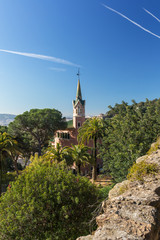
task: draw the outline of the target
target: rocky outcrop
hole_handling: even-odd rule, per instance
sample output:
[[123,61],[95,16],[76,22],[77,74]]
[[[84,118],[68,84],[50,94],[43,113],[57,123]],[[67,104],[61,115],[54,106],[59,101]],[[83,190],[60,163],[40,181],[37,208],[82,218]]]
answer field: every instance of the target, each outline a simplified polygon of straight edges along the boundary
[[134,181],[134,182],[127,180],[123,182],[118,184],[110,191],[109,195],[109,199],[102,203],[103,207],[103,214],[97,217],[96,219],[98,227],[94,234],[83,237],[78,238],[77,240],[141,240],[145,239],[150,240],[160,240],[160,150],[158,150],[149,155],[144,156],[136,160],[137,164],[144,160],[149,164],[153,163],[157,165],[157,174],[149,174],[144,177],[143,181]]

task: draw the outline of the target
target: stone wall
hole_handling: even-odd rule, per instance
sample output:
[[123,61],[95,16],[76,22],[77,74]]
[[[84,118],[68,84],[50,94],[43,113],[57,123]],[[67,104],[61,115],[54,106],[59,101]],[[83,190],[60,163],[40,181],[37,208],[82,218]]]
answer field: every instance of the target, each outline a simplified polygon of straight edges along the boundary
[[150,174],[145,176],[143,181],[134,181],[134,182],[127,180],[122,182],[118,184],[110,191],[109,195],[109,199],[102,203],[103,207],[103,214],[97,217],[96,219],[98,227],[93,235],[89,235],[85,237],[80,237],[76,240],[141,240],[145,239],[150,240],[160,240],[160,150],[158,150],[149,155],[147,155],[137,159],[136,163],[138,163],[145,160],[148,163],[157,163],[157,174]]

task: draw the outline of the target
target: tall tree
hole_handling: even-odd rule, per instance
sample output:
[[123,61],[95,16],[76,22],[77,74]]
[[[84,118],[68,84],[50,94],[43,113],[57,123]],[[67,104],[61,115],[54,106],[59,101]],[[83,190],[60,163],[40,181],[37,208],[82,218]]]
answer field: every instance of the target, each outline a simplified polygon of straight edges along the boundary
[[46,146],[47,146],[49,139],[53,137],[54,134],[57,129],[62,129],[66,127],[66,123],[64,118],[62,118],[62,114],[58,110],[52,109],[31,109],[29,112],[27,111],[20,115],[16,116],[15,120],[9,124],[9,128],[8,130],[10,134],[16,137],[23,137],[23,141],[25,142],[25,141],[29,143],[29,144],[32,148],[34,152],[36,151],[41,155],[42,148]]
[[11,149],[13,149],[15,142],[8,134],[4,132],[5,133],[0,133],[0,193],[1,195],[2,187],[2,176],[3,172],[2,168],[3,162],[7,156],[8,153],[10,156],[11,152]]
[[78,137],[78,141],[81,143],[85,143],[86,141],[88,144],[91,139],[93,142],[93,159],[94,157],[93,166],[92,177],[93,181],[96,180],[97,174],[97,144],[99,139],[103,136],[104,132],[103,120],[99,118],[95,117],[89,119],[87,119],[79,129]]
[[128,169],[132,166],[135,160],[139,157],[147,153],[151,143],[155,141],[160,134],[160,100],[156,99],[152,101],[147,100],[144,102],[137,103],[133,100],[133,104],[129,105],[123,102],[122,104],[116,104],[109,112],[108,116],[112,116],[111,118],[107,118],[104,123],[105,127],[105,134],[102,141],[99,151],[102,159],[103,159],[103,164],[104,170],[109,171],[109,172],[116,182],[120,182],[126,177],[128,173]]
[[19,175],[18,166],[17,162],[19,157],[23,154],[22,153],[18,143],[16,140],[12,140],[13,144],[10,148],[9,151],[10,149],[10,155],[12,159],[14,167],[14,171],[15,170],[17,175]]
[[87,164],[91,163],[92,158],[91,157],[91,156],[88,151],[89,149],[89,147],[85,146],[82,144],[80,145],[72,145],[72,147],[68,147],[68,150],[71,155],[72,158],[74,163],[75,163],[78,169],[78,172],[80,175],[81,171],[81,166],[85,166]]

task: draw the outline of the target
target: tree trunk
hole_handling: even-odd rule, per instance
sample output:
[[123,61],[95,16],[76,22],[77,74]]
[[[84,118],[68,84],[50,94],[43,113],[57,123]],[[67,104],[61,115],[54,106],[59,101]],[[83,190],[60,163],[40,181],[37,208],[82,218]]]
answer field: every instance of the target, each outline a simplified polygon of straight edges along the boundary
[[16,155],[16,153],[11,153],[11,157],[14,165],[14,170],[15,170],[18,177],[19,174],[18,169],[17,162],[19,155]]
[[41,156],[41,145],[39,141],[38,148],[38,156]]
[[93,140],[94,156],[93,154],[94,160],[92,172],[92,181],[94,182],[96,180],[97,176],[97,141],[96,136]]
[[78,173],[81,174],[81,164],[78,164]]

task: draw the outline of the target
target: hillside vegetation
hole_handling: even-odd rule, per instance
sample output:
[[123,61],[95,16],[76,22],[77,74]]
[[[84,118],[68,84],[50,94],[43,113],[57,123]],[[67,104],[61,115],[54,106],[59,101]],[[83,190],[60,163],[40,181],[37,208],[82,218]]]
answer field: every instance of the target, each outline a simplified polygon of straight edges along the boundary
[[32,240],[36,239],[43,240],[57,240],[73,240],[81,234],[87,234],[89,230],[88,223],[92,217],[91,213],[95,208],[97,203],[99,193],[97,188],[86,178],[80,176],[76,176],[69,171],[66,165],[63,161],[61,163],[55,162],[52,163],[44,158],[46,157],[40,158],[35,157],[30,164],[10,187],[6,193],[0,198],[0,240],[11,240],[15,239],[20,240]]
[[145,102],[136,103],[134,100],[132,105],[128,105],[126,102],[122,102],[122,104],[117,104],[113,107],[109,106],[110,111],[108,111],[106,120],[104,122],[105,127],[105,131],[99,151],[102,158],[104,162],[104,170],[108,172],[112,176],[116,182],[120,182],[126,177],[128,173],[128,169],[132,166],[135,160],[139,157],[145,154],[149,149],[151,143],[155,141],[158,137],[160,133],[160,99],[156,99],[151,102],[147,98]]

